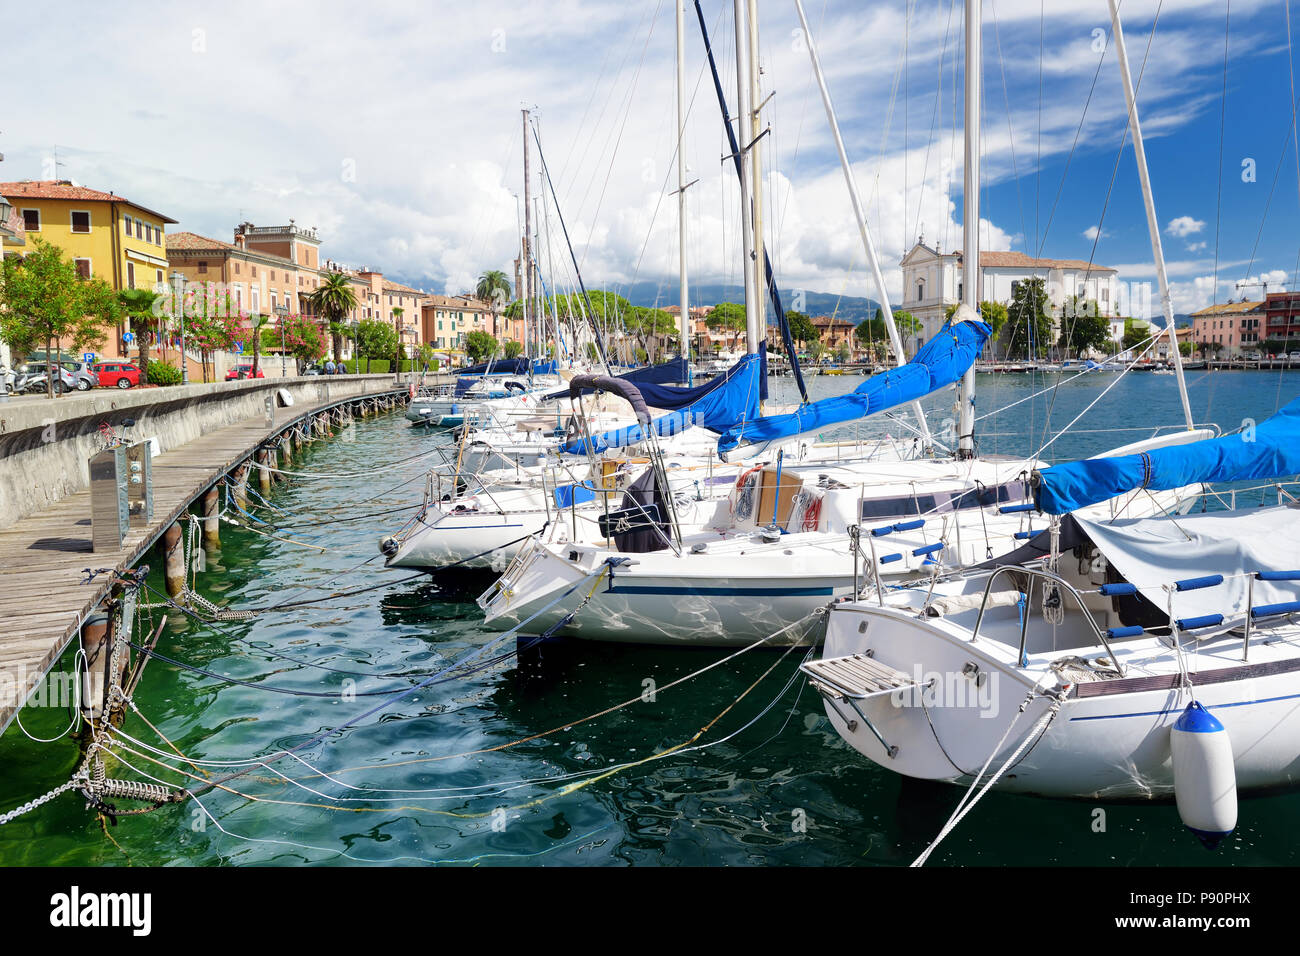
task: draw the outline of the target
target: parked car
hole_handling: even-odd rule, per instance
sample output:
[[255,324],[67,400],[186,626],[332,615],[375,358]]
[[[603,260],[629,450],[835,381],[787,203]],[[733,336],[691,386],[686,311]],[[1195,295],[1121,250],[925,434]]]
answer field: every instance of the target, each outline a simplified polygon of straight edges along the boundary
[[92,366],[101,387],[117,387],[123,389],[139,385],[141,374],[139,367],[134,364],[126,362],[103,362]]
[[1257,362],[1263,360],[1262,352],[1255,350],[1245,352],[1243,357],[1247,361]]
[[312,363],[304,368],[301,374],[304,376],[318,376],[323,374],[323,368],[317,363]]
[[[46,378],[49,366],[46,362],[28,362],[18,372],[18,383],[16,390],[20,391],[39,392],[47,391]],[[74,375],[62,366],[55,365],[56,373],[54,384],[54,393],[60,394],[77,388],[77,381]]]
[[232,368],[227,372],[225,378],[227,381],[252,378],[265,378],[263,369],[259,366],[255,375],[252,374],[253,368],[251,364],[246,365],[239,365]]
[[1289,363],[1295,364],[1296,363],[1300,363],[1300,351],[1293,351],[1289,353],[1288,359]]
[[78,361],[62,362],[63,368],[73,375],[76,389],[82,391],[95,387],[99,384],[98,377],[94,371],[93,366],[89,363]]

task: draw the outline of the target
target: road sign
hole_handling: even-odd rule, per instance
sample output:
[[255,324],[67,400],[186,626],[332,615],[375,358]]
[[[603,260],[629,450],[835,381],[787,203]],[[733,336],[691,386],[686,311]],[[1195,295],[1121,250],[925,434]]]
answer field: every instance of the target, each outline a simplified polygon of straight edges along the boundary
[[83,353],[83,361],[87,364],[94,364],[96,356],[94,352]]
[[129,344],[133,341],[135,337],[133,333],[129,331],[125,331],[122,336],[123,342]]
[[243,342],[235,342],[235,351],[242,354],[243,350]]

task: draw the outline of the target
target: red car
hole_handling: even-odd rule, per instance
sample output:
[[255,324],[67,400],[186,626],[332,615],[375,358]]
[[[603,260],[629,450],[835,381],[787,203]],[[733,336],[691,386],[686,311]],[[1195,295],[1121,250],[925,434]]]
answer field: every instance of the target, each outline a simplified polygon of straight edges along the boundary
[[141,371],[139,367],[133,364],[125,362],[108,362],[96,364],[92,367],[100,387],[110,387],[114,386],[123,389],[139,385],[140,381]]
[[262,368],[259,366],[255,375],[252,374],[252,364],[247,365],[239,365],[229,370],[225,377],[226,381],[253,378],[264,378],[265,376]]

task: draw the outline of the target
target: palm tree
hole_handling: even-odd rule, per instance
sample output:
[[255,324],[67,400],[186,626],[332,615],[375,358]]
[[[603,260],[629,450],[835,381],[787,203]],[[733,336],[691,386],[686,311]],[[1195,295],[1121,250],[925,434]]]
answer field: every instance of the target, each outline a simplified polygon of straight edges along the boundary
[[331,335],[335,362],[341,362],[342,340],[345,333],[344,322],[348,315],[357,305],[357,298],[348,276],[340,272],[331,272],[320,286],[315,289],[308,297],[318,313],[326,322]]
[[127,317],[132,332],[139,343],[139,361],[141,373],[140,380],[142,385],[148,383],[149,337],[154,318],[155,303],[161,298],[158,293],[145,289],[128,289],[118,292],[118,299]]
[[488,270],[481,274],[478,280],[475,293],[477,298],[489,304],[493,318],[493,327],[490,334],[496,335],[497,320],[503,304],[510,301],[511,295],[511,285],[505,273],[499,270]]

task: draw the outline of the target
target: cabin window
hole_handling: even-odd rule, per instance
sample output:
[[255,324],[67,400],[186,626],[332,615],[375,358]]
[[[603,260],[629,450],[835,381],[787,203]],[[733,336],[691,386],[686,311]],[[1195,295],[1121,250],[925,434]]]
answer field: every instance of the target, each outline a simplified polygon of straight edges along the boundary
[[84,279],[91,279],[91,260],[82,258],[74,260],[76,270],[79,276]]
[[87,211],[73,211],[71,214],[71,231],[74,233],[89,233],[91,230],[91,214]]
[[35,232],[40,231],[40,211],[37,209],[23,209],[22,213],[24,224],[24,229],[29,232]]

